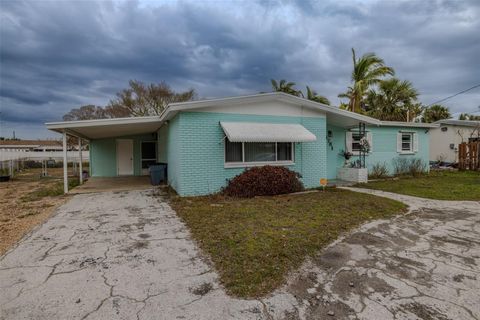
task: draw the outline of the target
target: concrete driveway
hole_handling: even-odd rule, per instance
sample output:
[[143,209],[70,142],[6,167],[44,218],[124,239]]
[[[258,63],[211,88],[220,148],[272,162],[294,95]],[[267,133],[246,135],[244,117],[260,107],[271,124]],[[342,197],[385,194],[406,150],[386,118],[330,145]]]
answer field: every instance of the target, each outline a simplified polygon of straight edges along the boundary
[[76,195],[66,204],[58,209],[58,213],[9,252],[0,261],[0,319],[217,319],[238,318],[257,319],[259,312],[259,301],[246,301],[231,299],[219,287],[216,274],[201,258],[185,227],[172,210],[152,189],[144,191],[110,192]]
[[57,214],[0,259],[0,319],[382,319],[480,319],[480,204],[472,202],[427,201],[423,199],[365,190],[403,201],[411,205],[411,214],[397,218],[368,223],[333,244],[289,277],[287,284],[262,300],[239,300],[227,296],[219,284],[217,275],[201,256],[184,225],[172,210],[154,190],[111,192],[78,195],[58,210]]

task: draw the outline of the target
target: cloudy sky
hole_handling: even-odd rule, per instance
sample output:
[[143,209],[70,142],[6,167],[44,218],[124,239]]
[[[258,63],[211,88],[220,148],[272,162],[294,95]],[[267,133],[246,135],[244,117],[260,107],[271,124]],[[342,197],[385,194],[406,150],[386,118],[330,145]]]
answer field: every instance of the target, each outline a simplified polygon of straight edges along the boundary
[[[352,65],[350,48],[355,47],[358,53],[375,52],[395,69],[398,77],[412,81],[421,93],[420,101],[428,104],[480,83],[480,1],[440,1],[428,0],[406,1],[257,1],[242,0],[170,1],[18,1],[0,0],[0,136],[11,136],[13,129],[20,138],[54,137],[43,126],[44,121],[57,121],[72,108],[87,104],[105,105],[118,91],[126,87],[130,78],[150,82],[166,81],[176,90],[195,88],[200,98],[207,98],[256,93],[270,90],[269,78],[284,79],[296,82],[299,88],[309,85],[338,105],[337,95],[348,86]],[[445,102],[452,112],[478,112],[480,104],[480,87]]]

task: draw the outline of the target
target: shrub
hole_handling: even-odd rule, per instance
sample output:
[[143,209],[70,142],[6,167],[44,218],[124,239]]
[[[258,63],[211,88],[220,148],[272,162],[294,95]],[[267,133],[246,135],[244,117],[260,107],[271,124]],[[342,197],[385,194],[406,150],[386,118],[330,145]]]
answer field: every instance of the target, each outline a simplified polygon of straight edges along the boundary
[[304,190],[303,183],[298,179],[301,177],[299,174],[284,167],[278,166],[264,166],[260,167],[253,167],[246,170],[229,181],[227,186],[223,190],[224,194],[233,197],[243,197],[245,198],[257,196],[275,195],[296,192]]
[[376,163],[376,164],[372,166],[372,169],[370,175],[369,173],[369,178],[374,179],[380,179],[385,178],[389,176],[389,172],[386,163]]
[[394,170],[395,175],[406,175],[417,176],[425,173],[427,169],[427,165],[419,158],[408,158],[398,157],[392,160],[393,164]]

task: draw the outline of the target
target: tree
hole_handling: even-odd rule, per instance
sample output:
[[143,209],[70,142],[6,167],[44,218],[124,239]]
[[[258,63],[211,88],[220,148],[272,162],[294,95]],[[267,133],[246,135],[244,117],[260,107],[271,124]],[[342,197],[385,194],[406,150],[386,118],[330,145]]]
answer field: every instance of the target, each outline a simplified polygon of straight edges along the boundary
[[79,108],[75,108],[71,110],[63,116],[63,120],[66,121],[89,120],[92,119],[103,119],[108,117],[103,108],[99,106],[91,105],[84,105]]
[[382,77],[389,75],[394,75],[394,71],[393,68],[386,66],[383,59],[380,58],[373,53],[367,53],[358,59],[357,60],[355,51],[352,47],[353,70],[351,77],[352,85],[347,92],[339,95],[340,98],[349,98],[349,110],[354,112],[361,113],[361,109],[363,101],[368,90],[381,81]]
[[118,93],[116,98],[110,101],[110,103],[107,107],[107,109],[121,114],[129,112],[131,116],[149,116],[160,115],[168,104],[172,103],[189,101],[193,100],[196,96],[195,90],[193,89],[178,93],[173,90],[169,85],[164,82],[160,82],[159,84],[151,84],[147,85],[139,81],[131,80],[129,83],[129,88],[125,89]]
[[[306,86],[307,92],[307,99],[313,101],[327,105],[330,105],[330,101],[325,96],[319,95],[313,90],[308,86]],[[303,92],[302,95],[303,97]]]
[[480,115],[473,115],[466,113],[461,113],[459,117],[459,120],[467,120],[476,121],[480,121]]
[[444,106],[436,104],[428,107],[425,107],[423,113],[422,122],[430,123],[445,119],[451,118],[451,115],[448,108]]
[[422,110],[421,104],[417,102],[419,92],[413,87],[412,83],[406,80],[402,81],[396,78],[379,81],[377,90],[371,89],[368,93],[366,99],[366,113],[371,116],[380,120],[393,121],[405,121],[410,122],[412,121],[421,114]]
[[275,92],[282,92],[299,97],[302,94],[301,91],[295,89],[294,86],[297,85],[293,82],[288,82],[284,79],[280,80],[277,84],[277,80],[271,79],[272,90]]

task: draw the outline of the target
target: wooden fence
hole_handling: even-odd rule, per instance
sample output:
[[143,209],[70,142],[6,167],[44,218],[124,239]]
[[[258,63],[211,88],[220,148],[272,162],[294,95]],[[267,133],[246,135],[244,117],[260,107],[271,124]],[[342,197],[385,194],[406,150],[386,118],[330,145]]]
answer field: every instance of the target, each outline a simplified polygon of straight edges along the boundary
[[459,144],[458,152],[459,156],[459,170],[480,170],[480,141],[475,142],[463,143]]

